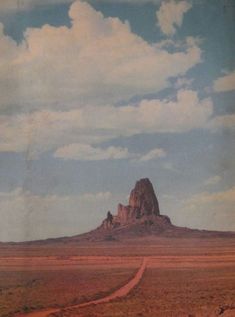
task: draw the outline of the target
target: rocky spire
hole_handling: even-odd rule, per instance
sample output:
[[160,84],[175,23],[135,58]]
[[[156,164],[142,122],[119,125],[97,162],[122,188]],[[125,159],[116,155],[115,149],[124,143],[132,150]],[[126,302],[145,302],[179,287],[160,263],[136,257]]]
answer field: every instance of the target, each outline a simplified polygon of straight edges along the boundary
[[158,201],[153,188],[152,184],[148,178],[138,180],[133,190],[131,192],[129,200],[129,206],[132,208],[137,209],[141,216],[142,215],[160,215],[160,213]]
[[[117,214],[113,216],[109,211],[106,219],[104,220],[103,225],[104,228],[115,228],[123,225],[127,225],[139,223],[143,223],[152,224],[156,222],[163,221],[164,217],[160,215],[159,204],[153,188],[152,184],[148,178],[138,180],[133,190],[131,191],[129,199],[129,205],[125,206],[121,204],[118,205]],[[166,219],[167,223],[169,221]]]

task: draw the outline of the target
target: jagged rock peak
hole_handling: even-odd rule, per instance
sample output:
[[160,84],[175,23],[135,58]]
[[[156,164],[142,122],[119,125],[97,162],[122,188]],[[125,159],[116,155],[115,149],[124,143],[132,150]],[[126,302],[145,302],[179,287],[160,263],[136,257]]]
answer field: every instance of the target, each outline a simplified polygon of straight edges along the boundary
[[153,188],[152,184],[148,178],[138,180],[133,190],[131,191],[129,199],[129,204],[126,206],[118,203],[118,206],[116,215],[112,215],[112,214],[109,210],[106,218],[103,222],[101,228],[108,229],[118,228],[118,227],[127,225],[144,224],[148,224],[150,225],[157,224],[161,226],[165,226],[166,224],[170,224],[170,220],[168,217],[160,215],[159,206],[158,201]]
[[131,192],[129,200],[129,206],[132,208],[137,208],[141,214],[151,215],[152,214],[156,215],[160,215],[160,213],[158,201],[154,191],[153,186],[149,179],[147,178],[143,178],[136,182],[136,184],[134,188]]

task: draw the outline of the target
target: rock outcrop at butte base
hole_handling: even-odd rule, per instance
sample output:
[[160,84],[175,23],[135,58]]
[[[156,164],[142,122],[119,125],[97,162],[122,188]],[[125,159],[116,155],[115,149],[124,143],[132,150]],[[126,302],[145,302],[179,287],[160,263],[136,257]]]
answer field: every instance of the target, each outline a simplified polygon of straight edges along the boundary
[[171,226],[171,222],[169,217],[160,215],[159,204],[153,188],[152,184],[148,178],[144,178],[136,182],[135,188],[131,191],[129,199],[129,204],[126,206],[119,204],[117,210],[117,214],[113,216],[109,210],[106,218],[103,222],[101,228],[106,229],[113,229],[129,225],[142,224],[146,226],[152,226],[156,225],[164,227],[167,226],[167,227]]

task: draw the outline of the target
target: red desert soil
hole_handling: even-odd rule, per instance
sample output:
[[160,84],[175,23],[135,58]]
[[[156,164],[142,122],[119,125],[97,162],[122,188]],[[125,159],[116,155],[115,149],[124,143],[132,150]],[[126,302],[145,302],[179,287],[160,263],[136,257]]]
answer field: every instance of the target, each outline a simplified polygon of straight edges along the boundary
[[147,258],[144,258],[142,263],[139,269],[133,278],[128,282],[120,288],[112,293],[111,294],[99,299],[90,301],[77,305],[70,306],[63,309],[48,309],[36,312],[21,314],[16,315],[19,317],[45,317],[53,313],[53,314],[58,313],[63,315],[68,310],[72,309],[76,309],[89,306],[91,305],[95,305],[109,302],[118,298],[120,298],[126,296],[140,281],[146,268],[147,260]]
[[219,256],[214,256],[210,260],[208,256],[196,258],[191,256],[182,258],[170,257],[159,262],[159,257],[153,257],[148,260],[148,266],[142,279],[134,291],[129,294],[125,297],[108,303],[102,303],[94,307],[92,306],[73,310],[59,316],[74,317],[112,317],[190,317],[196,317],[235,316],[235,257],[223,258]]
[[122,286],[133,276],[142,261],[138,259],[124,261],[120,259],[101,257],[102,258],[92,257],[90,259],[82,257],[74,257],[65,259],[62,257],[55,258],[51,257],[15,258],[5,257],[0,259],[0,316],[10,317],[19,312],[28,312],[50,307],[55,308],[60,308],[77,304],[102,297]]
[[[51,308],[57,316],[75,317],[173,317],[194,316],[198,317],[235,316],[235,239],[223,239],[219,238],[207,239],[173,239],[157,237],[149,237],[145,239],[128,240],[128,243],[114,242],[82,245],[76,244],[45,246],[18,246],[0,247],[0,283],[2,277],[13,276],[19,274],[27,277],[36,274],[46,274],[48,290],[44,288],[45,298],[50,297],[54,289],[55,302],[42,305],[46,308]],[[148,258],[147,268],[139,284],[127,294],[115,299],[110,300],[109,294],[113,294],[119,288],[130,281],[144,257]],[[72,302],[71,299],[62,303],[62,298],[56,286],[61,281],[69,278],[71,298],[77,297],[78,301]],[[41,317],[53,311],[48,310],[39,312],[40,308],[34,305],[33,317]],[[91,301],[109,297],[109,302],[96,302],[96,305],[83,306],[79,304]],[[30,289],[26,287],[29,295],[33,294],[36,302],[38,291],[38,285],[34,284]],[[8,299],[14,307],[14,293],[8,295]],[[68,295],[67,289],[61,283],[61,294]],[[86,295],[86,283],[90,287],[88,296],[82,299],[82,294]],[[81,277],[85,280],[83,284],[78,284]],[[56,280],[48,279],[54,274],[56,275]],[[30,312],[23,317],[32,316]],[[62,307],[69,307],[63,311]]]

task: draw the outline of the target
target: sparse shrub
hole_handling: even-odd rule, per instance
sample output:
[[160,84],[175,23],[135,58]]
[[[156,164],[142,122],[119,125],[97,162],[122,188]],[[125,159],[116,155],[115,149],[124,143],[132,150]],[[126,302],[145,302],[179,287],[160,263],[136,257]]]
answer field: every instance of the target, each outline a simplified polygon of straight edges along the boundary
[[25,313],[26,313],[30,311],[30,307],[26,305],[24,305],[22,309]]
[[108,235],[105,237],[105,241],[115,241],[115,239],[112,235]]

